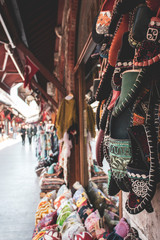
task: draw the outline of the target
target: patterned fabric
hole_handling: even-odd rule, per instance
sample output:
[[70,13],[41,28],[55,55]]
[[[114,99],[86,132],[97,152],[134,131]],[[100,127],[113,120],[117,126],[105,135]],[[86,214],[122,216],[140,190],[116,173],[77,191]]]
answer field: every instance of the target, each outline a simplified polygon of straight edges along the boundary
[[131,160],[132,155],[131,154],[131,145],[130,140],[126,140],[114,139],[110,138],[109,145],[110,163],[112,169],[112,173],[115,179],[122,179],[126,176],[127,170],[127,166],[128,164]]
[[148,191],[149,176],[148,172],[136,169],[131,169],[133,168],[128,167],[128,174],[127,172],[130,182],[132,191],[131,189],[130,194],[128,202],[129,206],[132,208],[136,207],[147,195]]
[[80,223],[74,223],[74,224],[67,229],[66,229],[65,233],[62,234],[62,240],[70,240],[75,239],[75,235],[78,233],[80,233],[84,231],[85,231],[85,230],[84,226]]
[[76,210],[77,208],[77,207],[74,202],[72,198],[68,199],[67,199],[63,202],[62,202],[60,206],[57,210],[57,214],[59,215],[61,211],[63,208],[63,207],[68,206],[72,209],[72,211]]
[[131,28],[129,36],[129,42],[130,44],[133,48],[134,49],[138,47],[142,44],[142,42],[145,38],[148,26],[151,16],[151,12],[149,8],[148,8],[146,4],[139,4],[133,11],[132,15],[131,24],[132,25]]
[[76,233],[75,240],[92,240],[93,239],[91,234],[88,232],[85,231],[81,232],[77,234]]
[[54,200],[53,204],[55,208],[56,209],[57,209],[61,206],[62,202],[63,202],[71,198],[72,196],[71,191],[69,190],[67,191],[66,191],[61,195],[60,195]]
[[129,32],[125,32],[123,35],[121,47],[118,53],[117,63],[116,61],[116,63],[114,72],[112,78],[112,88],[115,90],[119,90],[120,92],[121,88],[122,78],[122,74],[124,71],[132,69],[133,65],[133,60],[135,52],[134,48],[131,47],[129,43],[128,38]]
[[96,32],[99,34],[106,34],[108,31],[108,27],[110,23],[111,19],[111,12],[109,11],[101,11],[99,14],[96,25]]
[[145,120],[144,117],[141,116],[135,113],[133,113],[133,126],[142,125],[143,125]]
[[32,240],[43,240],[43,235],[44,237],[45,233],[51,230],[56,230],[54,229],[58,226],[56,225],[50,225],[46,227],[45,227],[39,232],[38,233],[38,234],[33,237]]
[[[150,160],[149,169],[142,179],[141,171],[144,175],[143,171],[145,170],[140,171],[140,175],[138,170],[137,169],[133,169],[133,167],[129,170],[132,174],[130,179],[132,186],[133,189],[131,190],[125,206],[128,212],[132,214],[136,214],[139,213],[145,209],[148,213],[153,212],[153,208],[151,204],[151,201],[156,191],[157,177],[158,162],[157,135],[157,129],[155,125],[155,116],[157,116],[158,112],[157,103],[158,99],[155,88],[152,91],[152,96],[150,99],[148,110],[146,118],[146,122],[144,126],[147,139],[147,141],[149,149],[149,158]],[[137,177],[136,172],[137,170],[138,175]],[[135,176],[132,176],[134,172]]]
[[37,225],[40,220],[48,214],[56,211],[55,210],[55,209],[52,208],[51,204],[52,203],[47,200],[44,201],[43,199],[43,201],[39,203],[35,216],[35,225]]
[[140,240],[138,232],[135,228],[131,227],[127,235],[124,239],[125,240]]
[[40,220],[36,226],[35,227],[32,238],[43,228],[50,225],[55,224],[57,219],[57,212],[55,212],[57,211],[53,212],[49,214],[48,214]]
[[134,58],[133,63],[135,66],[142,67],[149,66],[156,63],[156,62],[160,61],[160,42],[159,44],[160,36],[160,7],[158,11],[157,10],[157,15],[156,17],[152,17],[148,26],[148,30],[147,31],[145,40],[143,41],[141,45],[137,50]]
[[86,205],[83,205],[78,208],[78,213],[82,221],[83,223],[89,215],[94,211],[94,208],[91,207],[89,203],[86,203]]
[[64,222],[61,230],[62,238],[63,240],[67,239],[65,240],[72,239],[70,240],[74,239],[75,234],[79,232],[84,231],[85,229],[83,225],[81,220],[77,211],[73,211],[66,219]]
[[86,200],[89,201],[88,196],[86,193],[85,189],[82,187],[80,188],[74,193],[73,198],[76,203],[76,204],[78,208],[85,203],[86,205]]
[[57,231],[53,230],[49,230],[48,232],[47,230],[43,237],[43,240],[61,240],[62,238],[61,239],[61,234]]
[[89,233],[91,233],[92,237],[96,237],[95,226],[97,222],[98,220],[99,222],[100,216],[100,215],[98,211],[99,210],[96,210],[90,214],[87,218],[84,223],[86,228]]

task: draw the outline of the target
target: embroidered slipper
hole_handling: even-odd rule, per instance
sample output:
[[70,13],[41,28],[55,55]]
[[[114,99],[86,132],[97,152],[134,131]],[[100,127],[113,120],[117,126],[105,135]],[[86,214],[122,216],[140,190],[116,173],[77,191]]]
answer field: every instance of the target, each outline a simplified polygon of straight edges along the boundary
[[118,30],[114,37],[109,50],[108,63],[104,73],[102,77],[96,93],[96,99],[97,101],[101,101],[108,98],[112,89],[111,85],[111,81],[115,66],[117,59],[118,52],[121,46],[123,34],[127,31],[128,27],[128,23],[129,19],[127,14],[123,18]]
[[104,35],[107,33],[109,24],[110,24],[111,14],[113,7],[114,1],[116,0],[105,0],[100,11],[97,15],[94,21],[92,28],[92,38],[94,42],[98,44],[102,42],[104,39]]
[[126,0],[119,0],[114,2],[116,3],[114,4],[111,18],[111,22],[109,28],[108,33],[114,35],[117,29],[117,25],[118,25],[122,15],[123,15],[130,12],[131,11],[138,5],[140,5],[138,4],[145,2],[142,0],[135,0],[131,2],[129,2]]
[[141,69],[143,70],[128,70],[122,73],[122,84],[120,97],[118,102],[113,110],[112,114],[116,117],[117,116],[124,111],[124,109],[128,107],[131,103],[133,103],[138,95],[140,90],[140,86],[141,86],[143,81],[145,80],[145,76],[147,72],[146,69]]
[[[131,149],[131,142],[128,135],[128,128],[130,127],[132,118],[132,112],[133,104],[131,107],[125,108],[123,112],[116,117],[112,115],[110,119],[109,128],[109,132],[110,136],[109,141],[109,153],[110,165],[112,173],[112,175],[120,189],[127,192],[129,191],[127,171],[127,166],[130,162],[132,158]],[[123,89],[122,92],[123,94]],[[116,104],[115,107],[117,106]]]
[[160,45],[159,41],[160,37],[160,8],[159,6],[156,17],[152,17],[148,26],[148,27],[145,40],[142,43],[137,49],[133,61],[134,66],[139,67],[144,67],[149,66],[156,63],[156,62],[160,61]]
[[122,73],[127,70],[130,70],[133,66],[133,60],[135,52],[134,48],[130,46],[128,39],[129,33],[130,32],[125,32],[123,35],[121,48],[120,49],[118,53],[117,63],[116,61],[116,63],[114,72],[112,78],[112,88],[115,90],[121,90],[122,77]]
[[[155,86],[153,90],[153,88],[151,88],[149,99],[149,103],[148,112],[146,118],[146,122],[144,126],[145,132],[146,134],[149,151],[149,162],[150,164],[149,171],[146,171],[142,169],[137,169],[137,170],[132,167],[128,166],[128,174],[130,179],[132,191],[131,189],[130,193],[125,206],[128,212],[132,214],[136,214],[146,209],[147,212],[153,212],[153,209],[151,205],[151,201],[156,191],[157,177],[158,167],[159,165],[158,160],[157,137],[157,133],[155,125],[155,116],[157,113],[155,114],[155,113],[157,109],[157,104],[158,98],[156,93]],[[143,157],[140,158],[143,159]]]
[[130,44],[133,48],[133,49],[136,48],[141,45],[142,42],[145,38],[147,31],[148,25],[153,14],[149,8],[148,8],[146,4],[139,4],[134,10],[132,15],[131,26],[132,24],[128,39]]

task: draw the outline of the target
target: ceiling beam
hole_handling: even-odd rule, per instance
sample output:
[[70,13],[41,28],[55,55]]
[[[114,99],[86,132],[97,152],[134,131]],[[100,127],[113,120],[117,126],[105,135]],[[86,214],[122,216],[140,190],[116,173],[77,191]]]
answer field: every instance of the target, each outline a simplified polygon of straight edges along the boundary
[[58,104],[57,103],[51,96],[47,94],[45,90],[32,78],[32,84],[44,95],[46,99],[48,99],[49,102],[47,103],[51,102],[50,103],[54,105],[56,109],[58,108]]
[[0,88],[1,88],[6,92],[9,94],[10,94],[10,88],[7,88],[4,84],[0,83]]
[[[0,13],[0,19],[2,23],[4,23],[3,27],[10,43],[13,47],[17,47],[23,54],[28,56],[33,63],[39,68],[39,70],[41,73],[48,81],[53,83],[55,87],[59,90],[63,97],[64,96],[66,95],[66,90],[64,87],[54,74],[52,73],[41,63],[39,61],[34,55],[26,46],[20,39],[17,33],[16,27],[15,27],[13,19],[12,19],[7,7],[6,3],[4,2],[1,6],[2,8],[10,28],[8,30],[7,25],[4,20],[2,15]],[[12,33],[10,36],[10,31]],[[13,37],[11,37],[12,34]]]

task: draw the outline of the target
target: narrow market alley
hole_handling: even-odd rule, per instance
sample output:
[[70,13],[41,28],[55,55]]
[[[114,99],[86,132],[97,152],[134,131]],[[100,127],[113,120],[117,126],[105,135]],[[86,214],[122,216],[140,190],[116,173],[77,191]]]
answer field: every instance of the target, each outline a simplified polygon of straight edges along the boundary
[[39,184],[37,176],[34,171],[35,166],[37,162],[35,152],[34,142],[33,141],[31,147],[28,143],[27,138],[25,146],[22,146],[21,139],[17,140],[12,140],[12,144],[10,140],[0,143],[0,167],[1,171],[0,178],[0,194],[1,198],[0,211],[0,240],[31,240],[34,228],[35,216],[35,211],[40,198],[39,195]]

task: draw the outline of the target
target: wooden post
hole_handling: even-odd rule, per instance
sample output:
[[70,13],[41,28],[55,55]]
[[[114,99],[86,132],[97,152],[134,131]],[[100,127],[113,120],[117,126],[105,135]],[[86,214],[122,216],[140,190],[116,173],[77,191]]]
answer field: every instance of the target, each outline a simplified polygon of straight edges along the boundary
[[84,76],[83,65],[81,65],[78,71],[78,76],[79,94],[79,121],[80,147],[80,181],[81,183],[85,188],[88,184],[88,170],[87,153],[87,137],[86,120],[87,122],[86,116],[86,112],[84,104],[85,94],[85,85]]

